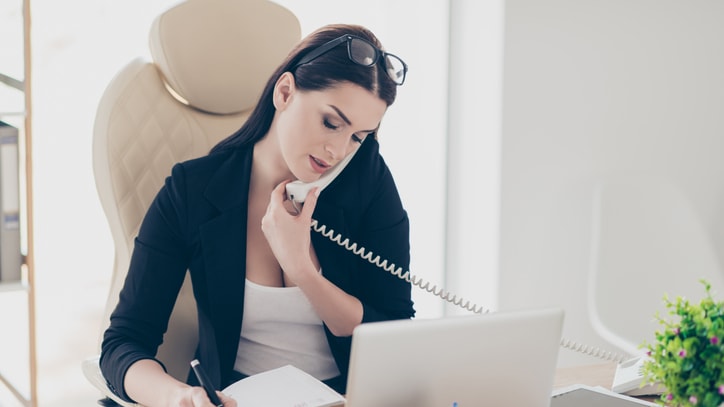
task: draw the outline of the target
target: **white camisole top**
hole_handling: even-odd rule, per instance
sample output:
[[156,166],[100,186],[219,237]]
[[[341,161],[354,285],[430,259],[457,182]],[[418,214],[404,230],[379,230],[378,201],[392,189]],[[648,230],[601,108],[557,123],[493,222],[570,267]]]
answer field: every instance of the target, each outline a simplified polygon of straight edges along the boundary
[[330,379],[340,374],[330,350],[321,320],[300,288],[296,287],[272,287],[256,284],[247,279],[245,285],[243,321],[234,369],[244,375],[252,375],[289,364],[293,365],[320,380]]

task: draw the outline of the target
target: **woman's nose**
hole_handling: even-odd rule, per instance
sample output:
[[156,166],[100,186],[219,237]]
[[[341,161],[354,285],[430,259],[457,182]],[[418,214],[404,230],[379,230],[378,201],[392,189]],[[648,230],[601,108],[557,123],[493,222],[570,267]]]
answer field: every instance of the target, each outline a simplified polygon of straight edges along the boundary
[[325,150],[335,162],[343,159],[346,155],[350,144],[348,140],[343,137],[334,137],[325,144]]

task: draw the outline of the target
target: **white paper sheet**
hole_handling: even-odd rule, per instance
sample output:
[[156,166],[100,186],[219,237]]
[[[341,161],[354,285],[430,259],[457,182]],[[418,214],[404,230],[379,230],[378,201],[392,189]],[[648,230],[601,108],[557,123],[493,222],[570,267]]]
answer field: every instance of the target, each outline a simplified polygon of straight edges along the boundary
[[322,382],[303,371],[291,365],[286,366],[251,376],[236,382],[224,389],[223,393],[235,399],[240,407],[319,407],[342,406],[345,402],[344,397]]

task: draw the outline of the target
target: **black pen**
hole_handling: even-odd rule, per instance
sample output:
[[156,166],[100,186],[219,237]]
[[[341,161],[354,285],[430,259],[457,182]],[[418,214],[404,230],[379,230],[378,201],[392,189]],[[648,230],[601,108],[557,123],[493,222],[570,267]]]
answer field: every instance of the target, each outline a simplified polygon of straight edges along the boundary
[[214,406],[219,407],[223,407],[223,404],[220,400],[214,388],[212,387],[211,382],[208,376],[201,366],[199,361],[196,359],[190,362],[192,368],[200,384],[205,390],[210,400]]

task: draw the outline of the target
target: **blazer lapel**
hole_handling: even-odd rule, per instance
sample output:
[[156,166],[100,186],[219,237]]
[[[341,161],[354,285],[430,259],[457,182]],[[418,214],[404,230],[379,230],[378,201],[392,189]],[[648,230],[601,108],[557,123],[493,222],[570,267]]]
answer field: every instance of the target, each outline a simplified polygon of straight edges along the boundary
[[235,152],[223,163],[209,183],[204,194],[209,203],[219,210],[219,215],[200,226],[200,239],[204,258],[205,280],[209,306],[209,318],[213,321],[217,331],[217,343],[221,357],[222,372],[228,360],[233,361],[233,355],[236,351],[236,341],[223,341],[222,338],[239,338],[243,308],[243,292],[245,280],[246,250],[246,232],[249,180],[251,169],[251,148]]

